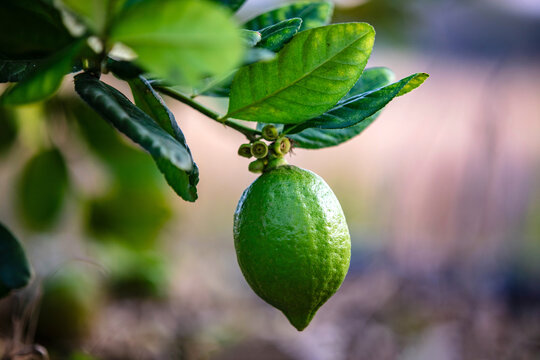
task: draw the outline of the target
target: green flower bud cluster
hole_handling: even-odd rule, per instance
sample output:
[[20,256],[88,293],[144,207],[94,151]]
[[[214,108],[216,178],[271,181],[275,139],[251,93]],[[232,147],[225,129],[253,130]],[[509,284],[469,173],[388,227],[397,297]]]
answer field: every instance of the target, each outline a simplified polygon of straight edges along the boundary
[[[291,150],[291,143],[289,139],[280,135],[276,127],[272,125],[266,125],[262,130],[262,139],[259,139],[251,143],[241,145],[238,150],[238,155],[248,158],[254,157],[257,159],[250,163],[248,169],[254,173],[261,173],[277,167],[288,164],[283,157]],[[263,139],[270,142],[268,145]]]

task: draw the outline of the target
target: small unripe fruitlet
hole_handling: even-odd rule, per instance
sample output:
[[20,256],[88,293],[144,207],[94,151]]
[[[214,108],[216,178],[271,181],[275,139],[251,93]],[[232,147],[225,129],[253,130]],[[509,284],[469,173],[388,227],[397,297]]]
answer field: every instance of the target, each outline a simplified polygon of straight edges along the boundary
[[265,158],[268,153],[268,147],[264,142],[260,141],[255,141],[251,146],[251,154],[255,157],[259,159]]
[[279,135],[279,133],[276,127],[272,125],[266,125],[262,130],[262,136],[265,140],[272,141],[277,139]]
[[248,170],[253,173],[262,173],[264,169],[265,165],[264,160],[260,159],[259,159],[250,163],[248,167]]
[[282,137],[272,144],[272,148],[275,153],[279,155],[284,155],[289,152],[290,148],[291,148],[291,144],[289,139],[285,137]]
[[239,147],[238,151],[238,155],[243,156],[241,157],[251,158],[252,156],[251,149],[251,145],[249,144],[243,144]]

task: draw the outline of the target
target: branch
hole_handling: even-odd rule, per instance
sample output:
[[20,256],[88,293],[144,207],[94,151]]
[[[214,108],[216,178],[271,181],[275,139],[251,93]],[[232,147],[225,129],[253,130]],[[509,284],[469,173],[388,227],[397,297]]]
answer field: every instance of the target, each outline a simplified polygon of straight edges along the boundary
[[153,85],[154,89],[179,101],[195,109],[213,120],[229,127],[233,129],[238,131],[243,134],[251,141],[255,140],[261,135],[260,131],[250,128],[238,123],[233,120],[227,119],[223,119],[220,115],[205,107],[201,104],[188,97],[181,93],[177,91],[167,87],[159,85]]

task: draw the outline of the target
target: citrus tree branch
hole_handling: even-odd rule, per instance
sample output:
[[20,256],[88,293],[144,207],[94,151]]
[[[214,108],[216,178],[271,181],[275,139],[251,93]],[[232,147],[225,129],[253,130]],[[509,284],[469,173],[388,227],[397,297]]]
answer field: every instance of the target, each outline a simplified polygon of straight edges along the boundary
[[173,89],[163,86],[157,85],[153,85],[154,88],[161,93],[171,97],[191,107],[205,115],[213,120],[231,128],[241,133],[247,137],[250,141],[254,140],[261,135],[260,131],[250,128],[236,122],[236,121],[229,119],[224,119],[218,114],[199,103],[195,101],[189,97]]

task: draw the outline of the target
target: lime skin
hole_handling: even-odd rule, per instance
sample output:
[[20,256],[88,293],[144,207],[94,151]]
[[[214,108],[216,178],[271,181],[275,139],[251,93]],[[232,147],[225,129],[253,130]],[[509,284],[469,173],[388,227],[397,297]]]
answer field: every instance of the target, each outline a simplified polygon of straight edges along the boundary
[[300,331],[306,328],[319,308],[337,291],[344,279],[348,270],[350,261],[350,237],[345,217],[338,200],[331,189],[322,178],[310,171],[288,165],[283,165],[264,173],[245,190],[238,204],[234,218],[234,233],[235,247],[240,268],[248,283],[257,295],[270,304],[283,312],[293,326]]

